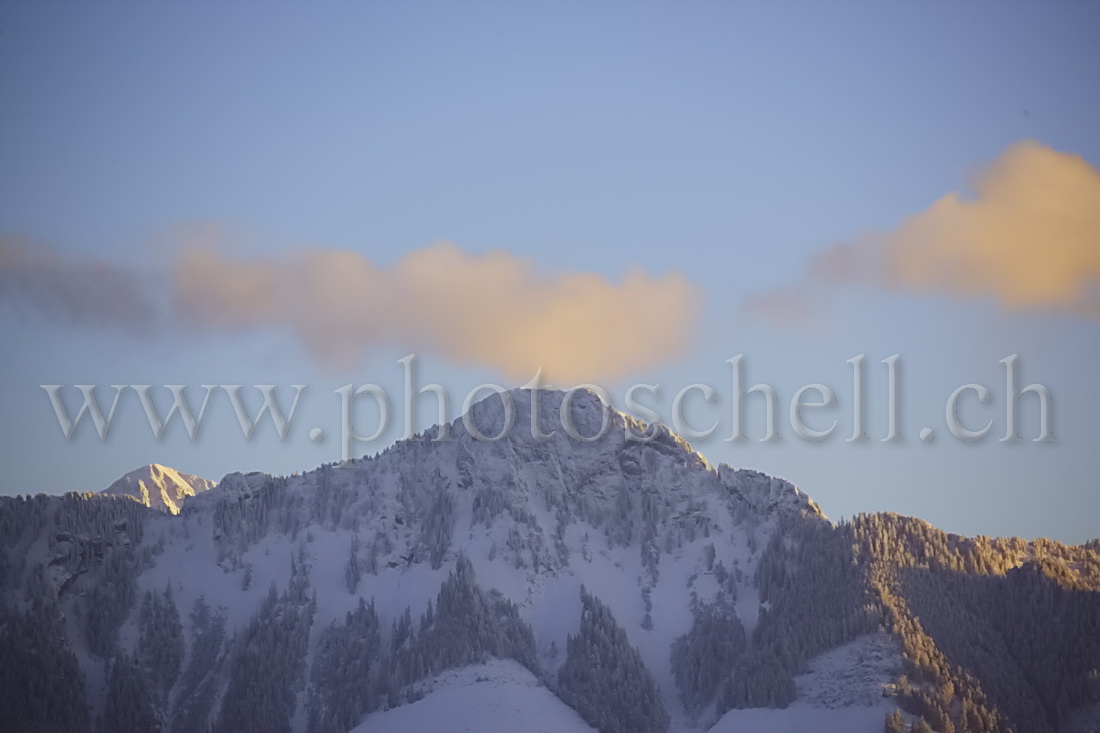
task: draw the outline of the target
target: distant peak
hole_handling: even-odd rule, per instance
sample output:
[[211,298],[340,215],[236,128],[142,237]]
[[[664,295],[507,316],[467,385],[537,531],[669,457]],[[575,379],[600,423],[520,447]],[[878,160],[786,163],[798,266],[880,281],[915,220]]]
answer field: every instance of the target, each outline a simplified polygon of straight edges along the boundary
[[182,473],[170,467],[155,463],[151,463],[128,472],[99,493],[109,495],[128,496],[148,507],[172,514],[179,514],[181,504],[188,498],[216,487],[216,482],[189,474]]

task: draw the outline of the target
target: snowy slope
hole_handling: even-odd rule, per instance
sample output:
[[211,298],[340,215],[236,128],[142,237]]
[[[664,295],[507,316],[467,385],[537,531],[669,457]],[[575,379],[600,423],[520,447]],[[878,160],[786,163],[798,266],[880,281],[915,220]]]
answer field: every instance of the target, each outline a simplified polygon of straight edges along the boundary
[[[359,537],[358,561],[372,571],[357,595],[374,598],[384,619],[393,618],[409,606],[414,615],[424,610],[460,550],[472,559],[480,581],[530,610],[539,638],[562,647],[572,624],[581,583],[597,590],[641,646],[656,636],[659,642],[651,657],[655,668],[667,666],[668,643],[686,628],[691,594],[709,600],[718,590],[712,574],[703,566],[704,547],[713,543],[727,566],[743,566],[745,596],[751,599],[751,567],[756,553],[745,544],[751,535],[757,548],[763,545],[780,512],[821,516],[817,506],[789,483],[751,472],[710,466],[666,428],[652,444],[631,443],[622,438],[628,417],[613,413],[613,427],[599,443],[576,443],[559,432],[551,441],[539,445],[522,428],[530,418],[529,407],[517,397],[517,429],[505,440],[489,444],[472,439],[458,420],[450,429],[455,441],[437,443],[432,432],[390,448],[379,456],[280,480],[261,474],[226,476],[217,491],[190,500],[183,517],[206,524],[217,507],[251,502],[281,480],[290,533],[264,527],[263,536],[229,549],[219,563],[233,572],[250,565],[264,591],[270,578],[284,575],[289,552],[307,528],[312,554],[324,559],[311,570],[322,600],[318,624],[340,616],[355,604],[342,585],[353,534]],[[595,395],[581,392],[573,403],[580,432],[596,432]],[[639,548],[647,511],[655,515],[653,572],[644,565]],[[647,588],[664,613],[652,613],[656,625],[652,633],[638,629],[645,615],[642,590]],[[558,424],[559,392],[542,398],[545,428]],[[483,432],[493,432],[492,403],[475,405]],[[224,547],[227,531],[214,528],[212,540]],[[435,514],[447,514],[447,527],[436,533]],[[454,505],[445,512],[437,512],[441,495]],[[749,601],[748,625],[755,621],[755,609]]]
[[717,724],[709,730],[713,733],[880,733],[884,726],[884,716],[894,708],[881,707],[869,708],[831,709],[814,707],[798,701],[784,709],[759,708],[729,711]]
[[[543,443],[530,436],[531,405],[524,392],[513,392],[517,413],[513,433],[498,442],[475,441],[460,420],[448,427],[453,440],[438,442],[436,429],[384,451],[381,455],[284,479],[258,474],[225,476],[218,489],[189,500],[180,518],[152,523],[148,535],[168,537],[163,552],[138,581],[142,592],[173,583],[180,608],[189,608],[200,596],[225,612],[228,628],[244,626],[272,584],[283,588],[292,553],[303,547],[310,558],[310,582],[318,597],[310,660],[321,628],[344,617],[361,598],[374,604],[385,631],[408,609],[415,621],[427,608],[461,552],[472,561],[479,583],[517,604],[534,634],[541,667],[551,675],[564,660],[567,639],[580,625],[580,587],[593,591],[613,612],[654,677],[675,728],[694,725],[683,713],[669,659],[672,642],[691,627],[693,602],[713,602],[725,592],[706,560],[708,545],[736,581],[729,581],[743,625],[751,633],[758,611],[751,580],[756,560],[781,514],[821,518],[820,509],[789,483],[752,472],[713,466],[662,425],[655,440],[645,443],[625,439],[627,428],[640,434],[646,427],[617,412],[610,413],[611,428],[601,440],[587,444],[566,437],[560,425],[561,393],[541,393],[542,430],[557,434]],[[601,408],[596,395],[582,391],[573,399],[573,419],[582,435],[599,431]],[[503,419],[501,404],[490,399],[477,404],[473,412],[483,433],[495,434]],[[352,557],[364,574],[354,593],[348,592],[346,570]],[[259,512],[248,509],[265,498],[272,505]],[[213,562],[221,572],[209,574]]]
[[189,474],[179,472],[172,468],[156,464],[151,464],[127,473],[101,492],[101,494],[131,497],[148,507],[174,515],[179,513],[184,500],[197,494],[208,491],[216,486],[216,482]]
[[902,658],[899,644],[892,636],[880,633],[863,637],[811,659],[806,673],[797,677],[798,699],[785,709],[760,708],[729,711],[709,730],[713,733],[737,733],[744,730],[759,733],[804,733],[811,730],[820,733],[881,733],[885,716],[896,708],[893,699],[884,696],[901,670]]
[[389,710],[368,715],[353,733],[447,733],[497,731],[523,731],[527,733],[590,733],[594,730],[523,667],[511,660],[494,660],[489,663],[446,672],[423,684],[424,699]]

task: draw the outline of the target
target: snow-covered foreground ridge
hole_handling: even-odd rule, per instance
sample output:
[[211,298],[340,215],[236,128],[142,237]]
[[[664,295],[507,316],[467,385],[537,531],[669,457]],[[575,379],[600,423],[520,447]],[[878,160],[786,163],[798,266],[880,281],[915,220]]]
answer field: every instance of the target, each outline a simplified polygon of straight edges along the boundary
[[[959,538],[903,516],[875,515],[834,527],[807,496],[780,479],[708,463],[662,425],[648,443],[625,439],[630,417],[611,412],[611,429],[596,442],[578,442],[560,431],[543,443],[518,428],[496,443],[474,439],[457,420],[443,442],[436,428],[369,458],[289,477],[234,473],[183,501],[179,516],[110,495],[0,499],[0,718],[16,730],[324,731],[389,730],[412,724],[454,731],[481,719],[483,730],[502,729],[535,715],[547,730],[792,730],[818,719],[818,730],[880,730],[887,713],[904,708],[903,720],[969,730],[1054,730],[1062,714],[1091,701],[1100,637],[1081,630],[1100,627],[1095,591],[1100,565],[1096,547]],[[570,405],[573,422],[583,436],[597,433],[604,410],[595,395],[581,392]],[[492,435],[504,416],[498,396],[473,406],[481,432]],[[535,393],[546,433],[559,426],[562,392]],[[1019,648],[1037,637],[1054,655],[1033,670]],[[515,391],[518,427],[530,424],[531,391]],[[978,656],[969,650],[988,630],[1001,645]],[[1015,631],[1020,618],[1029,618],[1031,636]]]

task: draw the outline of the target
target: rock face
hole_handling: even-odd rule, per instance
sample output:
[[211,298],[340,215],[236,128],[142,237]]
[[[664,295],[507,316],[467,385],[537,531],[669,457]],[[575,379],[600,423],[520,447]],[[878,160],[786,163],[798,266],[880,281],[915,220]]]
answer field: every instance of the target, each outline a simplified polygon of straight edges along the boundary
[[183,502],[188,498],[216,487],[216,482],[189,474],[179,472],[172,468],[156,464],[150,464],[125,474],[100,494],[131,497],[146,506],[170,514],[179,514]]

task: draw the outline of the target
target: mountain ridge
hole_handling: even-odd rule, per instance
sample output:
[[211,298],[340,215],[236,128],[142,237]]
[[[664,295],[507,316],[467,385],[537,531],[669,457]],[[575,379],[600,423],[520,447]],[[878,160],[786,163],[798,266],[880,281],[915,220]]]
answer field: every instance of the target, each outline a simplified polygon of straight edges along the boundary
[[[832,524],[808,496],[784,480],[708,462],[664,426],[649,428],[618,412],[607,413],[613,429],[590,443],[559,433],[540,443],[527,429],[531,406],[519,395],[515,430],[496,442],[480,441],[458,420],[447,426],[453,440],[440,440],[439,426],[372,456],[291,476],[229,473],[215,489],[187,498],[176,516],[115,496],[30,497],[0,501],[0,650],[21,661],[27,675],[62,691],[47,709],[18,697],[0,676],[0,700],[19,722],[61,721],[45,730],[236,730],[251,723],[272,730],[344,732],[395,706],[417,705],[441,673],[504,658],[520,664],[551,694],[601,731],[637,730],[632,711],[646,709],[654,730],[723,730],[766,722],[777,730],[816,715],[852,732],[900,707],[908,723],[948,730],[1052,731],[1100,693],[1091,671],[1100,668],[1100,639],[1085,630],[1100,627],[1100,552],[1043,541],[959,537],[898,515],[867,515]],[[885,633],[874,659],[894,680],[845,668],[865,657],[827,653]],[[866,681],[858,696],[806,686],[805,670],[823,668]],[[595,393],[579,392],[569,408],[580,433],[593,436],[604,418]],[[471,413],[483,433],[503,426],[503,397],[479,401]],[[544,429],[560,422],[563,392],[538,392]],[[974,657],[972,639],[988,630],[1001,640],[985,657]],[[1028,638],[1039,638],[1050,652],[1028,663]],[[627,428],[655,431],[651,441],[627,440]],[[527,689],[509,672],[501,690]],[[593,678],[595,659],[614,662]]]

